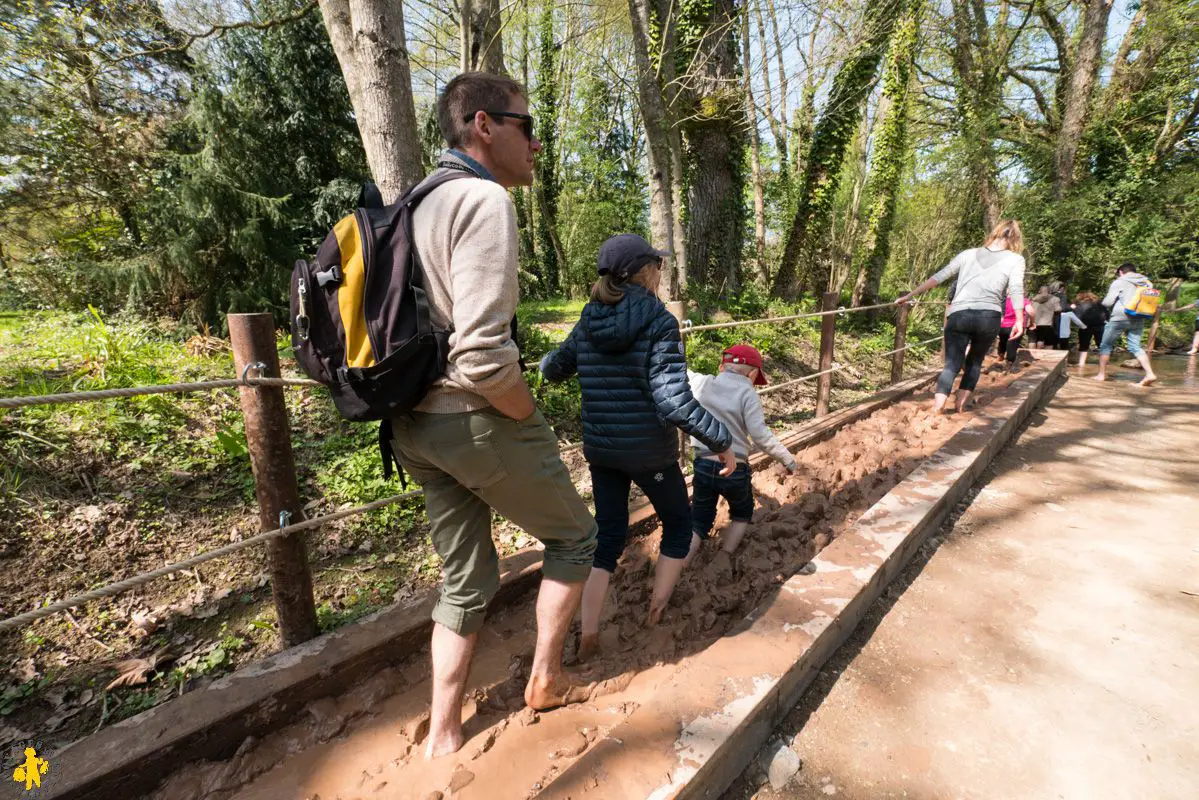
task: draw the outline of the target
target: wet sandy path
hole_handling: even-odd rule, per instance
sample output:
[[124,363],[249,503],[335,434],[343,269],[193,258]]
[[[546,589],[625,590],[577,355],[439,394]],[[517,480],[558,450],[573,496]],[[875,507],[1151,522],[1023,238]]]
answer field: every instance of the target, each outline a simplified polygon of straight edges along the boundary
[[[614,578],[601,636],[603,654],[593,663],[572,668],[581,680],[598,682],[590,702],[541,714],[523,707],[522,693],[534,643],[533,595],[491,617],[480,636],[464,708],[468,741],[457,755],[428,763],[420,756],[430,687],[427,649],[341,694],[313,703],[300,720],[258,741],[249,739],[229,761],[191,764],[181,769],[151,796],[158,800],[204,798],[350,800],[357,798],[480,798],[526,798],[536,793],[601,736],[654,696],[654,688],[677,668],[680,661],[704,649],[745,617],[769,591],[790,576],[966,423],[971,413],[934,418],[926,411],[930,396],[926,391],[877,412],[798,454],[802,472],[793,478],[775,464],[754,475],[758,509],[740,551],[731,559],[713,545],[702,552],[680,583],[660,626],[649,631],[643,626],[657,546],[657,533],[630,542]],[[985,375],[977,395],[983,406],[1008,382],[1007,376]],[[716,531],[728,522],[722,503]]]

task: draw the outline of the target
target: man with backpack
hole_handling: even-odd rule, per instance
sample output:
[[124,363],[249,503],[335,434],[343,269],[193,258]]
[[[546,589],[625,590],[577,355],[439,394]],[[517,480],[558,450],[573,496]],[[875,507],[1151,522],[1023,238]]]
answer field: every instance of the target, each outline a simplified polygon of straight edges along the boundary
[[564,642],[592,564],[598,528],[559,457],[556,436],[536,407],[523,377],[512,325],[519,297],[517,213],[507,189],[532,184],[534,156],[542,147],[533,134],[524,88],[507,77],[468,71],[449,81],[437,102],[438,125],[449,147],[427,181],[439,180],[450,169],[468,177],[441,184],[421,200],[412,217],[413,242],[423,273],[433,327],[450,330],[447,368],[412,412],[391,418],[393,450],[405,468],[423,487],[433,545],[443,560],[443,585],[433,614],[431,715],[426,757],[434,758],[457,751],[463,745],[461,707],[474,646],[488,605],[500,586],[498,555],[490,533],[493,509],[544,543],[543,577],[536,606],[538,636],[524,699],[535,710],[586,699],[587,691],[571,686],[561,667]]
[[1112,352],[1121,335],[1125,335],[1127,348],[1143,367],[1145,375],[1138,385],[1149,386],[1158,379],[1152,368],[1149,354],[1143,350],[1140,343],[1145,321],[1154,317],[1160,295],[1145,276],[1137,272],[1133,264],[1126,262],[1117,269],[1116,277],[1101,304],[1111,310],[1110,319],[1105,328],[1100,345],[1098,374],[1093,379],[1100,381],[1106,381],[1106,370]]

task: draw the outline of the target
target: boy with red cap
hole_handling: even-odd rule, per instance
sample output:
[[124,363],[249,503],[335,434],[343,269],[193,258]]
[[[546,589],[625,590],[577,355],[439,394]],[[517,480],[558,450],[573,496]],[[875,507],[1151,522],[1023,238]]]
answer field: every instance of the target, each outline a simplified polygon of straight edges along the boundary
[[727,476],[720,475],[720,461],[700,440],[692,439],[695,452],[692,505],[692,543],[688,559],[692,558],[709,534],[714,523],[718,498],[724,496],[729,506],[731,523],[722,536],[722,548],[730,554],[735,551],[744,535],[755,507],[748,458],[754,447],[766,452],[794,474],[798,468],[795,458],[777,439],[766,424],[760,400],[754,387],[768,384],[760,352],[749,344],[739,344],[724,350],[719,374],[711,376],[689,371],[688,376],[694,396],[707,411],[727,428],[732,437],[732,450],[738,463],[734,472]]

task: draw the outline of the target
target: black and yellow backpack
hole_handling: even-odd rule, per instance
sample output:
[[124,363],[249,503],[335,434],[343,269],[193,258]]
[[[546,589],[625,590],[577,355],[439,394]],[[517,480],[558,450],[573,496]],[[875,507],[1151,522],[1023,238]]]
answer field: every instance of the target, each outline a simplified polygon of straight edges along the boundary
[[314,259],[297,261],[292,272],[290,295],[292,345],[299,365],[308,376],[327,386],[342,417],[354,421],[383,420],[414,408],[445,370],[450,330],[438,330],[432,326],[422,267],[413,243],[412,219],[415,206],[429,193],[450,180],[475,176],[469,173],[448,170],[436,174],[407,191],[395,204],[384,206],[376,194],[364,190],[360,207],[337,223],[323,241]]

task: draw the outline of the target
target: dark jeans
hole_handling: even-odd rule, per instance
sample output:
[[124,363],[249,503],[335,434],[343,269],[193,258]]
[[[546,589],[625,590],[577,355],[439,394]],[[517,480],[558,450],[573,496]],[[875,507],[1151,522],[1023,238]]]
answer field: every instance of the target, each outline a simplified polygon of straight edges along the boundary
[[1018,351],[1023,339],[1024,333],[1013,341],[1010,337],[1012,327],[1000,327],[997,349],[997,356],[1005,357],[1008,364],[1014,364],[1016,360]]
[[598,528],[594,566],[613,573],[625,545],[628,529],[629,514],[628,509],[630,487],[633,482],[645,493],[658,515],[662,528],[661,555],[681,559],[688,555],[691,539],[691,510],[683,473],[676,462],[655,470],[636,473],[590,464],[595,505],[595,518]]
[[707,539],[715,521],[718,498],[723,496],[728,503],[731,521],[750,521],[754,510],[754,499],[749,464],[739,463],[732,475],[722,476],[718,473],[724,465],[706,458],[698,458],[694,460],[692,530],[702,538]]
[[[952,391],[954,379],[964,366],[964,373],[959,386],[959,391],[973,391],[979,379],[984,358],[999,332],[1002,315],[1000,311],[971,309],[955,311],[948,317],[945,336],[945,365],[936,383],[936,393],[948,395]],[[965,354],[969,347],[969,355]]]

